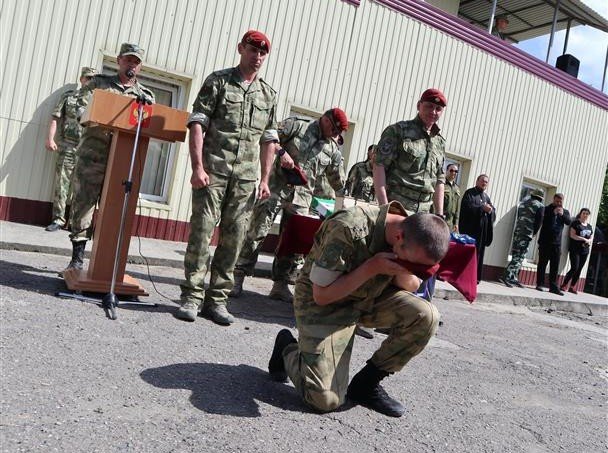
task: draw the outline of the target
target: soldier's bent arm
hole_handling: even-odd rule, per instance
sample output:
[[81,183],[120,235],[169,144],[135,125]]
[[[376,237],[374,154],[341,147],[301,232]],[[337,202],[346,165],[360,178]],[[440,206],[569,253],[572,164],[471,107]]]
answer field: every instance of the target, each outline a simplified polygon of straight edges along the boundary
[[382,252],[373,256],[351,272],[342,274],[343,273],[325,269],[313,264],[310,275],[310,279],[313,284],[313,297],[316,304],[321,305],[328,305],[335,302],[342,301],[364,284],[370,279],[378,275],[404,276],[393,281],[399,286],[404,285],[406,290],[411,291],[415,290],[418,286],[412,284],[413,280],[405,276],[408,274],[407,270],[395,261],[396,255],[390,252]]
[[57,150],[57,146],[55,142],[54,138],[57,128],[57,118],[53,117],[51,117],[51,119],[49,123],[49,127],[47,137],[46,143],[45,143],[47,150],[51,151],[55,151]]
[[340,192],[344,190],[344,186],[346,182],[342,156],[338,153],[337,158],[335,155],[332,162],[326,169],[326,176],[328,181],[330,185],[336,192]]
[[377,200],[379,205],[383,205],[388,203],[386,188],[386,175],[384,166],[380,165],[376,163],[373,167],[373,176],[374,188]]
[[189,148],[191,163],[191,167],[194,172],[200,169],[204,169],[202,155],[203,157],[203,151],[204,133],[200,124],[194,123],[190,126],[189,133]]
[[437,182],[435,187],[435,191],[433,195],[434,212],[439,215],[444,214],[444,194],[445,188],[443,183]]

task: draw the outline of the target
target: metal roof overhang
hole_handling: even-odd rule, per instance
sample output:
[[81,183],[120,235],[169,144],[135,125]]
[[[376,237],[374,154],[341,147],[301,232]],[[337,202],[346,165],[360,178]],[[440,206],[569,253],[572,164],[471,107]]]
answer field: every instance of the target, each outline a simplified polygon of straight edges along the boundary
[[[495,15],[508,15],[509,24],[506,34],[507,39],[513,42],[517,42],[540,36],[550,34],[557,0],[498,0]],[[580,25],[587,25],[608,33],[608,21],[592,9],[585,5],[579,0],[561,0],[557,16],[556,31]],[[477,25],[487,30],[489,20],[491,16],[493,0],[461,0],[458,15],[469,23]]]

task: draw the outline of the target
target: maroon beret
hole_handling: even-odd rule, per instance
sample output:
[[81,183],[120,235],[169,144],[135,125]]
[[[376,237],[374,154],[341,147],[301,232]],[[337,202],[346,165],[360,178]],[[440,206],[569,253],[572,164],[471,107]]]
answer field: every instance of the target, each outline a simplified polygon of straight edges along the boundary
[[344,131],[348,130],[348,120],[347,116],[345,112],[339,108],[333,108],[324,113],[326,115],[330,115],[333,121],[337,127]]
[[270,53],[271,45],[270,41],[267,36],[263,33],[259,31],[255,30],[249,30],[243,35],[242,40],[242,44],[249,44],[255,47]]
[[420,100],[422,102],[426,101],[430,102],[446,107],[447,105],[447,100],[445,96],[439,89],[433,88],[429,88],[422,93]]

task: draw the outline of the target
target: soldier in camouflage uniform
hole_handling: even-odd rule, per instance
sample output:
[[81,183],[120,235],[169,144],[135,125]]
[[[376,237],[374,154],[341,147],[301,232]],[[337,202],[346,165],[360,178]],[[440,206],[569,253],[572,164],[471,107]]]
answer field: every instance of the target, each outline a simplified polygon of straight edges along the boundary
[[461,201],[460,187],[456,183],[456,178],[459,170],[457,164],[452,163],[447,166],[446,182],[444,186],[444,201],[443,208],[446,222],[452,231],[458,231],[459,216]]
[[439,134],[440,130],[436,123],[447,105],[447,100],[441,91],[431,88],[424,92],[417,104],[418,115],[412,120],[399,122],[389,126],[383,132],[377,147],[373,171],[375,191],[379,204],[385,204],[389,201],[395,200],[400,201],[407,210],[415,212],[429,212],[432,203],[436,214],[443,217],[443,205],[445,177],[443,169],[445,154],[445,139]]
[[[82,269],[84,252],[87,240],[91,238],[93,233],[92,220],[95,206],[101,194],[112,140],[112,134],[108,129],[92,126],[84,129],[77,151],[78,157],[73,176],[73,196],[71,208],[70,223],[71,231],[70,238],[73,248],[72,259],[67,268]],[[144,97],[154,103],[154,94],[140,83],[136,78],[141,69],[144,50],[136,44],[122,43],[117,59],[118,67],[118,74],[112,75],[100,74],[93,77],[88,85],[82,88],[78,101],[81,115],[92,98],[92,92],[96,89],[103,89],[117,94],[134,97]]]
[[[407,210],[414,212],[430,212],[431,204],[435,214],[445,219],[444,210],[444,193],[445,175],[443,169],[445,157],[445,140],[440,134],[440,129],[436,124],[447,105],[447,99],[439,89],[429,88],[423,92],[417,104],[417,116],[412,120],[399,122],[389,126],[384,130],[377,146],[373,170],[375,194],[379,204],[381,205],[393,200],[400,201]],[[434,292],[434,278],[430,278],[419,290],[430,300]]]
[[518,281],[518,275],[530,243],[540,228],[543,219],[535,214],[543,207],[544,192],[540,189],[533,189],[530,193],[530,197],[526,198],[518,204],[517,213],[517,217],[512,241],[511,254],[512,258],[505,271],[500,281],[508,287],[517,286],[523,289],[523,285]]
[[367,151],[368,155],[366,161],[355,163],[349,172],[346,184],[345,191],[347,195],[359,200],[367,202],[371,202],[375,200],[375,195],[373,181],[373,162],[375,151],[375,145],[370,145]]
[[[46,149],[51,152],[58,151],[54,184],[54,192],[52,216],[52,222],[46,227],[46,231],[56,231],[62,228],[66,223],[66,209],[72,190],[71,185],[72,175],[76,160],[76,151],[82,132],[82,127],[78,120],[78,105],[77,100],[81,90],[68,90],[62,94],[60,101],[52,112],[46,143]],[[81,67],[80,83],[82,87],[86,86],[96,73],[95,68]],[[60,131],[57,144],[54,137],[60,124]]]
[[[336,212],[324,222],[315,237],[314,243],[296,283],[294,307],[299,338],[298,342],[286,328],[278,333],[269,365],[269,373],[276,381],[285,381],[290,378],[299,394],[307,404],[319,411],[331,411],[342,405],[347,397],[354,402],[390,416],[401,416],[405,409],[399,402],[389,397],[380,385],[380,380],[402,369],[410,359],[422,351],[437,329],[440,315],[432,303],[411,294],[419,286],[420,280],[394,259],[398,259],[430,266],[440,261],[447,253],[449,242],[449,229],[443,220],[436,216],[420,213],[408,217],[404,208],[397,201],[383,206],[357,206]],[[389,336],[348,386],[349,364],[353,346],[356,323],[369,327],[390,328]]]
[[[276,121],[276,92],[257,74],[270,50],[270,42],[262,32],[253,30],[246,32],[238,46],[240,61],[238,66],[214,72],[206,78],[193,105],[193,111],[188,120],[190,132],[190,154],[193,173],[191,178],[192,200],[191,230],[184,260],[185,280],[181,285],[181,306],[176,313],[176,318],[194,322],[198,313],[222,325],[229,325],[235,321],[227,309],[227,297],[233,286],[233,273],[255,201],[256,181],[261,174],[258,192],[259,199],[269,198],[270,193],[268,183],[275,152],[279,151]],[[209,266],[209,248],[214,229],[219,221],[219,242]],[[204,279],[209,267],[210,273],[209,289],[204,290]],[[288,161],[293,167],[293,160],[283,152],[282,164]]]
[[[345,113],[339,109],[327,110],[319,120],[311,121],[294,117],[286,119],[279,127],[278,133],[282,149],[280,153],[284,152],[290,155],[306,174],[308,181],[305,186],[290,186],[280,168],[276,164],[270,180],[271,195],[269,199],[259,202],[254,209],[251,222],[235,270],[235,284],[230,296],[237,297],[241,294],[244,277],[252,274],[263,242],[270,230],[277,214],[282,208],[281,231],[288,220],[294,214],[307,215],[312,201],[312,193],[319,188],[319,179],[325,178],[329,186],[329,190],[340,190],[344,187],[345,176],[342,156],[337,145],[337,136],[349,126]],[[294,283],[298,267],[304,261],[301,255],[275,257],[272,270],[273,287],[269,294],[270,298],[291,302],[293,296],[287,284]],[[322,195],[327,196],[328,189],[323,188]]]

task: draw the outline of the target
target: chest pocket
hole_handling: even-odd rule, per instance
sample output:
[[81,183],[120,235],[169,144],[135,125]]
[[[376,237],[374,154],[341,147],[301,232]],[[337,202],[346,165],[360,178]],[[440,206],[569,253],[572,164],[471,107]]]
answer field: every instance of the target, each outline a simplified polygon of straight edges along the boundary
[[261,100],[254,100],[252,103],[251,121],[250,124],[253,129],[260,130],[265,130],[270,118],[272,106],[272,104]]
[[323,149],[322,151],[318,153],[317,158],[319,166],[320,169],[324,170],[331,166],[332,165],[332,161],[331,156],[329,156]]
[[414,140],[407,138],[402,141],[402,155],[399,160],[399,167],[404,170],[415,172],[421,170],[424,165],[426,157],[426,145],[425,140]]
[[226,92],[224,96],[223,103],[222,107],[224,111],[222,116],[224,117],[226,122],[235,126],[236,127],[240,127],[242,120],[244,99],[242,95],[232,92]]
[[65,107],[65,114],[66,118],[75,119],[77,119],[78,115],[78,108],[79,108],[76,97],[71,97],[66,100]]

